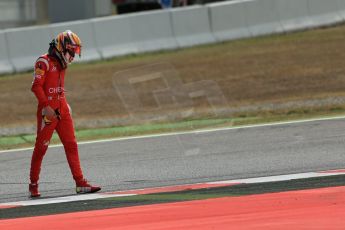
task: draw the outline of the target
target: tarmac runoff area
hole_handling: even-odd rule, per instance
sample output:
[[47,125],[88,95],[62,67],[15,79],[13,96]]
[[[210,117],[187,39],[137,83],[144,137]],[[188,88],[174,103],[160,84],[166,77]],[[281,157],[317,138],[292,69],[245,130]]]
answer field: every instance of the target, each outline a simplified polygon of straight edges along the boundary
[[[29,226],[34,229],[44,229],[48,226],[58,230],[83,228],[92,229],[109,229],[113,227],[117,229],[230,229],[235,226],[240,229],[343,229],[345,225],[344,213],[345,209],[345,169],[322,172],[317,172],[234,180],[154,188],[108,193],[103,193],[54,198],[45,198],[25,201],[0,204],[0,229],[13,230],[25,229]],[[71,207],[77,207],[88,203],[92,206],[97,206],[97,210],[90,210],[86,209],[75,211]],[[55,209],[56,205],[69,205],[59,211],[37,213],[37,210]],[[107,206],[97,205],[99,201],[114,205]],[[156,197],[150,201],[148,196]],[[128,197],[126,202],[120,199]],[[31,217],[17,218],[30,215]]]

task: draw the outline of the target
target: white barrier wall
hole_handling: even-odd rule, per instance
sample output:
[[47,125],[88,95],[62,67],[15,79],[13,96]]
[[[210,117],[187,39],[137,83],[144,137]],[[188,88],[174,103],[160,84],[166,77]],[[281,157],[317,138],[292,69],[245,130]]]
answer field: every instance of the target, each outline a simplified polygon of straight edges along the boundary
[[284,31],[292,31],[311,28],[313,25],[313,23],[309,16],[308,1],[310,0],[276,0],[276,8]]
[[9,61],[8,53],[7,48],[7,46],[5,38],[5,34],[4,32],[0,32],[0,74],[11,73],[12,73],[14,69],[13,68],[12,64]]
[[216,42],[216,40],[211,32],[209,16],[207,7],[197,6],[192,7],[188,7],[180,9],[171,9],[173,31],[177,41],[179,47],[185,47],[203,44],[212,43]]
[[245,10],[243,2],[247,1],[234,1],[218,3],[210,4],[208,5],[210,13],[210,18],[211,28],[213,33],[215,37],[218,41],[223,41],[235,39],[242,38],[250,37],[250,33],[247,26],[246,15],[244,14]]
[[175,39],[173,35],[172,24],[170,15],[170,11],[161,10],[156,11],[134,14],[130,15],[130,24],[132,39],[135,43],[139,52],[157,51],[158,50],[174,49],[178,47]]
[[100,53],[102,58],[110,58],[116,56],[124,55],[128,54],[137,53],[139,48],[135,45],[132,40],[132,33],[131,29],[130,16],[126,15],[122,16],[114,17],[109,17],[97,19],[93,19],[92,22],[94,30],[94,34],[97,47]]
[[32,27],[6,30],[7,45],[9,49],[9,57],[14,66],[16,72],[24,71],[32,69],[37,58],[41,55],[47,53],[49,46],[50,41],[52,40],[52,36],[50,34],[50,28],[47,26],[43,26],[39,27]]
[[91,21],[75,21],[77,22],[67,23],[62,23],[54,24],[50,26],[51,30],[51,37],[55,37],[60,33],[67,30],[70,30],[76,33],[81,38],[82,42],[82,55],[80,60],[79,57],[75,57],[76,62],[77,61],[90,61],[97,60],[101,59],[101,56],[98,51],[96,45],[92,23],[89,22]]
[[283,32],[283,28],[279,18],[278,13],[276,9],[276,0],[254,0],[250,1],[243,2],[245,9],[245,14],[247,18],[248,28],[251,33],[253,37],[263,35]]
[[339,12],[339,15],[343,18],[341,19],[345,20],[345,1],[343,0],[337,0]]
[[309,10],[309,14],[313,23],[314,26],[321,26],[333,24],[341,22],[343,19],[340,15],[340,10],[338,7],[338,0],[309,0],[308,2]]

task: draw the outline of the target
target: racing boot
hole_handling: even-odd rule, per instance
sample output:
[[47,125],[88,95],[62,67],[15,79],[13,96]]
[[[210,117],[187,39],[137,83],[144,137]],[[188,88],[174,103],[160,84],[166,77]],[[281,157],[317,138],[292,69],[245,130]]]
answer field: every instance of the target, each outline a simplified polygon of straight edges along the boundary
[[36,198],[41,196],[41,195],[38,190],[38,183],[30,183],[29,186],[29,190],[30,196],[28,197],[32,198]]
[[76,193],[79,194],[94,193],[101,190],[101,187],[97,186],[94,186],[90,185],[86,179],[82,179],[82,180],[76,182]]

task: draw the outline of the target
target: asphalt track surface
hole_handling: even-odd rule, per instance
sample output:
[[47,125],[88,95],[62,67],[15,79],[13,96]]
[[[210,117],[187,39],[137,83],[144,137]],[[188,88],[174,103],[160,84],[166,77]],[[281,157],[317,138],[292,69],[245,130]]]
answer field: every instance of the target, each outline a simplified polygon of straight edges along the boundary
[[[85,175],[90,181],[101,185],[104,191],[117,191],[130,189],[213,181],[308,172],[345,168],[345,131],[344,133],[345,118],[259,126],[240,128],[175,134],[82,144],[79,147],[81,160]],[[27,193],[28,175],[32,150],[20,150],[22,151],[0,152],[0,203],[15,201],[27,200]],[[43,197],[60,197],[74,194],[74,185],[62,147],[55,147],[49,149],[43,163],[40,184],[40,189]]]

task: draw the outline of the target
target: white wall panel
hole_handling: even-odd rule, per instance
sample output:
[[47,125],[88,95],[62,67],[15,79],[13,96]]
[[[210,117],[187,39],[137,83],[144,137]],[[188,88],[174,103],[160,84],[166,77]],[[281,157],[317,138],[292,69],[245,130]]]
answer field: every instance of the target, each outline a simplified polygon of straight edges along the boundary
[[219,41],[223,41],[235,39],[242,38],[250,37],[250,33],[247,27],[247,22],[244,5],[243,3],[247,1],[230,1],[228,2],[216,3],[207,5],[209,8],[210,13],[210,17],[211,29],[215,37]]
[[159,10],[155,11],[131,14],[130,18],[131,34],[131,38],[136,44],[139,52],[146,52],[153,51],[170,49],[174,49],[178,47],[175,39],[173,34],[171,17],[169,11],[165,10]]
[[211,32],[208,8],[200,6],[194,6],[192,7],[187,7],[180,9],[179,8],[171,10],[173,29],[179,47],[186,47],[190,46],[210,43],[214,43],[216,40]]
[[309,10],[309,14],[313,23],[314,26],[321,26],[333,24],[341,22],[344,19],[340,16],[340,12],[338,6],[338,0],[309,0],[308,2]]
[[50,32],[50,28],[47,26],[41,26],[37,27],[32,27],[4,30],[6,31],[7,43],[9,50],[9,57],[11,61],[14,66],[16,72],[31,70],[33,70],[36,59],[41,55],[47,53],[49,46],[49,44],[53,37],[51,36]]
[[337,0],[338,8],[339,12],[339,16],[342,17],[343,20],[345,20],[345,1],[343,0]]
[[313,26],[313,23],[309,16],[308,1],[310,0],[276,0],[276,7],[281,23],[283,27],[284,31],[292,31],[310,28]]
[[137,53],[138,49],[132,38],[131,21],[131,17],[127,15],[122,16],[110,17],[95,19],[92,20],[94,28],[94,34],[97,47],[103,59],[104,58],[110,58],[116,56],[124,55],[128,54]]
[[281,23],[279,17],[276,4],[276,0],[254,0],[248,1],[243,2],[245,9],[245,14],[247,19],[248,27],[249,31],[251,32],[252,36],[258,36],[263,35],[283,32],[283,28]]
[[12,73],[14,69],[9,60],[7,48],[6,38],[5,37],[5,33],[1,31],[0,32],[0,74],[8,73]]

